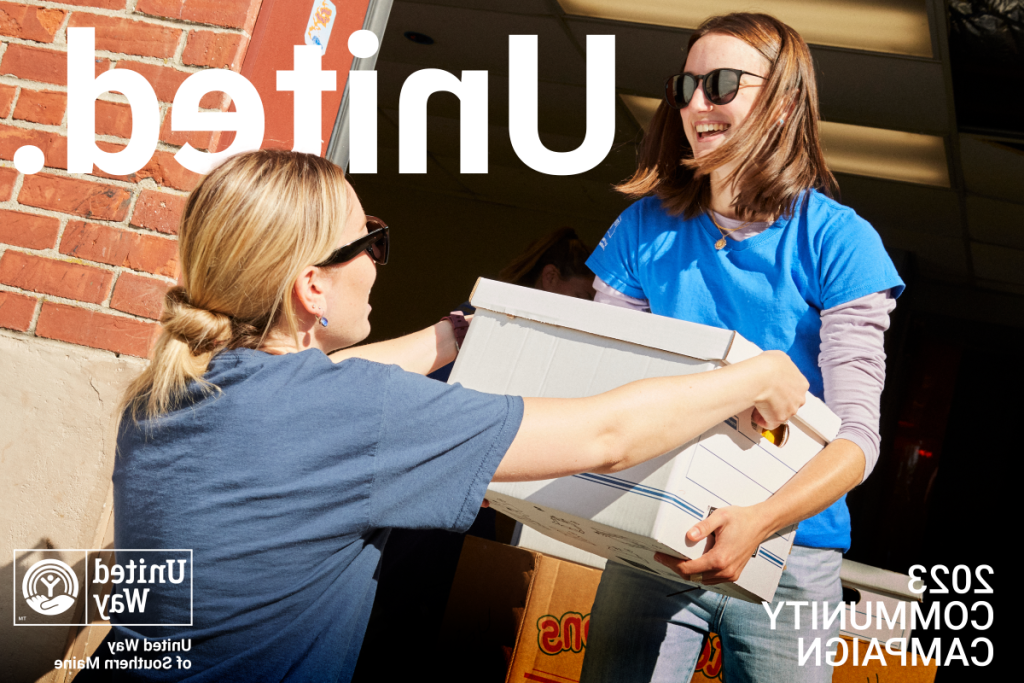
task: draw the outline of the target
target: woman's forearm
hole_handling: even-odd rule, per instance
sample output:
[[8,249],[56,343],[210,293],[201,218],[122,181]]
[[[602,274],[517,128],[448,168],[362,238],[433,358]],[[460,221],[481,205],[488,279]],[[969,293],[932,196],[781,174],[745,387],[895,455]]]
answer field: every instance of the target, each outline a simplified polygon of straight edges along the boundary
[[577,399],[525,399],[525,414],[518,434],[494,476],[498,482],[553,478],[588,471],[605,472],[622,470],[667,452],[687,442],[728,417],[756,404],[768,420],[787,420],[804,401],[807,382],[788,358],[779,352],[770,352],[740,364],[698,374],[642,380],[593,397]]
[[396,364],[408,371],[426,375],[454,360],[458,350],[455,341],[452,324],[445,320],[430,327],[395,339],[343,349],[328,355],[335,363],[350,358],[360,358],[386,364]]
[[767,500],[754,506],[757,510],[757,518],[765,521],[764,539],[783,528],[819,513],[827,508],[862,481],[865,459],[862,449],[850,440],[838,439],[829,444],[800,470],[792,478]]
[[737,580],[752,555],[763,541],[779,530],[821,512],[860,482],[864,467],[864,456],[859,446],[844,439],[837,439],[828,445],[764,503],[746,507],[741,506],[720,508],[687,531],[688,540],[695,544],[714,532],[716,541],[710,551],[693,560],[683,560],[658,553],[655,558],[687,579],[710,585]]

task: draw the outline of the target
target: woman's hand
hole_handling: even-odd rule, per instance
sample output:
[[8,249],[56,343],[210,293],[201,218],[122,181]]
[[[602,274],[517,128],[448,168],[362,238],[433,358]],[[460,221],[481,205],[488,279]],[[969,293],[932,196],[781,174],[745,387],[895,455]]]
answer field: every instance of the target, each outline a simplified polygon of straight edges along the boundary
[[769,429],[774,429],[792,417],[805,402],[809,384],[806,379],[788,356],[780,351],[767,351],[752,359],[759,363],[761,372],[767,373],[764,389],[755,400],[754,407],[753,420],[763,427]]
[[[329,357],[336,362],[355,357],[386,364],[396,364],[408,371],[426,375],[453,361],[458,353],[460,343],[457,339],[454,325],[449,320],[445,319],[432,326],[420,331],[391,340],[347,348],[330,353]],[[464,316],[467,323],[472,320],[472,315]],[[466,325],[461,332],[464,338]]]
[[772,532],[764,526],[763,515],[759,514],[756,507],[731,506],[715,510],[709,517],[695,525],[687,534],[687,541],[698,542],[709,537],[707,549],[701,557],[693,560],[682,560],[659,552],[654,558],[677,573],[685,580],[710,585],[736,581],[760,544]]

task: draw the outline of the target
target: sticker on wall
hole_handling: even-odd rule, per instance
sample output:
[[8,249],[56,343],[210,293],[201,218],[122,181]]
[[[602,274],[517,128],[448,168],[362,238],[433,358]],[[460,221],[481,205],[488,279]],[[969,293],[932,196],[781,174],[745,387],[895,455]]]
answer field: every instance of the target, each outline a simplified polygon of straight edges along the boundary
[[337,12],[335,4],[329,0],[315,0],[305,32],[305,45],[317,45],[321,51],[321,55],[325,55]]

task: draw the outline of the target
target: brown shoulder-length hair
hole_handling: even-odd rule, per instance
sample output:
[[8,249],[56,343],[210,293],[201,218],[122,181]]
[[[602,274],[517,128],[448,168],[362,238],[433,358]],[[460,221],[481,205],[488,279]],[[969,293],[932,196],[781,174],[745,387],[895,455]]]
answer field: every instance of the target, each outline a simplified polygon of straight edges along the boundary
[[562,280],[566,280],[575,277],[594,277],[586,262],[593,250],[581,240],[574,229],[570,227],[562,227],[532,242],[527,249],[501,270],[497,277],[501,281],[533,288],[546,265],[553,264],[557,269]]
[[650,123],[639,150],[637,172],[615,189],[636,198],[651,194],[658,196],[669,213],[692,218],[710,208],[710,173],[724,165],[738,161],[733,178],[737,192],[734,205],[737,215],[746,220],[790,215],[800,194],[813,187],[832,197],[839,188],[824,159],[819,132],[819,107],[812,61],[808,46],[795,30],[771,16],[755,13],[735,13],[709,18],[690,36],[688,52],[701,37],[712,33],[733,36],[752,46],[770,63],[769,71],[751,113],[724,145],[696,160],[683,130],[679,112],[663,100]]

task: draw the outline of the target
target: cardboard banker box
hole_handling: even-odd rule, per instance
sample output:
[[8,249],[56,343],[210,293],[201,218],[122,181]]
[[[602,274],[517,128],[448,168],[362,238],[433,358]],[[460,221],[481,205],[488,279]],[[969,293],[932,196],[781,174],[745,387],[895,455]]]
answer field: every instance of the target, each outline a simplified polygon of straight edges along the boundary
[[[676,574],[653,559],[655,551],[690,559],[700,556],[706,543],[690,544],[685,532],[716,508],[732,505],[750,505],[766,500],[837,434],[841,421],[818,399],[808,394],[806,404],[787,426],[769,434],[752,423],[750,409],[727,420],[677,450],[613,475],[585,474],[548,481],[491,484],[486,496],[495,509],[540,532],[583,551],[681,582]],[[761,350],[735,332],[481,279],[470,298],[477,311],[449,381],[485,392],[513,394],[528,397],[583,397],[597,394],[639,379],[702,372],[751,358]],[[762,543],[735,584],[721,584],[708,589],[751,601],[771,600],[792,544],[795,527],[788,528]]]

